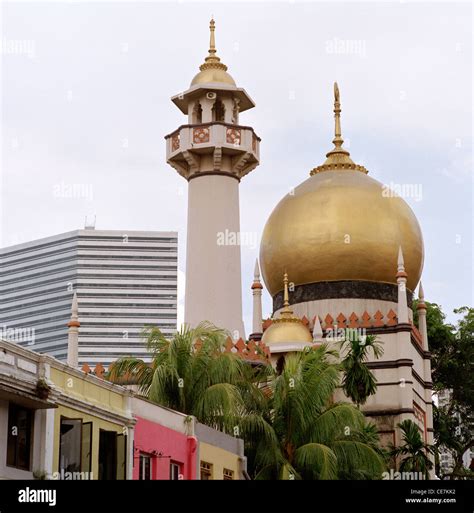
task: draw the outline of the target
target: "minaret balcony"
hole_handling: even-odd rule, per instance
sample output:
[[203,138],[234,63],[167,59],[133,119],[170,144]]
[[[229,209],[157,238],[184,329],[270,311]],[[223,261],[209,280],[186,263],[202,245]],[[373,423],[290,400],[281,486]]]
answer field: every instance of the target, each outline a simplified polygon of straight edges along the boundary
[[251,127],[243,126],[221,122],[210,122],[201,124],[183,125],[174,132],[165,137],[167,161],[173,167],[184,177],[188,180],[202,174],[228,174],[238,179],[253,170],[259,163],[260,139]]

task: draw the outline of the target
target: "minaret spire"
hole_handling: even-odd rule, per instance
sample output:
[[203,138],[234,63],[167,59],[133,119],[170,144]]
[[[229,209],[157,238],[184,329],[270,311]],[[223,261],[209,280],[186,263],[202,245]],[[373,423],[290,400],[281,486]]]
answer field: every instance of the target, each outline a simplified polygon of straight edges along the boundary
[[210,24],[210,40],[209,55],[213,56],[216,52],[215,41],[215,22],[213,18],[214,17],[211,17]]
[[310,173],[311,176],[322,171],[346,169],[354,169],[363,172],[367,174],[365,167],[355,164],[353,160],[350,157],[350,153],[343,146],[343,142],[341,126],[341,105],[339,88],[337,82],[334,82],[334,109],[335,129],[333,142],[334,148],[326,154],[327,159],[323,164],[313,169]]
[[68,323],[68,343],[67,360],[67,364],[73,367],[78,367],[78,339],[80,323],[78,319],[78,305],[77,294],[75,291],[74,293],[71,306],[71,317]]
[[258,261],[258,259],[256,259],[254,271],[254,280],[251,288],[253,296],[253,313],[252,334],[248,337],[253,340],[260,340],[262,336],[263,331],[262,326],[262,291],[263,287],[260,280],[260,271]]
[[428,348],[427,319],[426,321],[427,308],[424,299],[424,293],[423,288],[421,280],[419,286],[418,295],[419,299],[417,307],[418,315],[418,325],[419,329],[423,342],[423,348],[428,351]]
[[221,62],[220,63],[220,58],[216,55],[215,32],[215,21],[212,16],[209,27],[210,29],[210,39],[208,55],[205,59],[205,63],[200,66],[201,71],[212,68],[221,69],[227,72],[227,66]]
[[280,313],[281,317],[292,317],[293,313],[292,309],[290,308],[289,297],[288,280],[288,276],[287,272],[285,272],[283,281],[284,285],[284,298],[283,308],[281,312]]
[[401,245],[399,247],[397,265],[397,273],[396,275],[398,287],[398,324],[406,324],[409,322],[408,318],[408,314],[407,295],[406,290],[407,274],[405,270],[403,254]]

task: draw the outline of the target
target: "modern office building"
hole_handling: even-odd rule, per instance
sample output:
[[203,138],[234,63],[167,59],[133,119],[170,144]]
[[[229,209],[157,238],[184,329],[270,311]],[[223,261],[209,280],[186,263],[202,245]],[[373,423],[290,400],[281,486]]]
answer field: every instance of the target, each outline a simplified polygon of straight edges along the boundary
[[177,232],[131,231],[106,231],[87,228],[0,249],[0,330],[3,338],[20,344],[41,353],[47,353],[61,360],[66,360],[68,337],[68,322],[71,317],[71,304],[74,292],[77,293],[80,326],[78,359],[79,365],[101,363],[105,366],[121,356],[132,356],[147,359],[145,345],[140,335],[144,325],[156,325],[166,334],[170,335],[176,330],[177,318]]

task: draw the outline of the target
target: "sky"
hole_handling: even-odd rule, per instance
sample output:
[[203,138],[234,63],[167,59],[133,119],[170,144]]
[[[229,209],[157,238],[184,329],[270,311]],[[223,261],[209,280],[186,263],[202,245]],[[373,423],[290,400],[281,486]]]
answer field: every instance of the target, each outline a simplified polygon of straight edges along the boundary
[[[209,16],[215,15],[217,52],[240,87],[245,87],[257,106],[241,115],[240,123],[252,126],[261,138],[261,165],[240,182],[241,230],[259,237],[272,210],[283,196],[309,176],[309,170],[323,162],[333,136],[333,81],[338,81],[341,96],[343,137],[354,161],[366,167],[373,178],[394,187],[407,185],[411,193],[404,197],[419,220],[424,235],[425,263],[422,279],[426,300],[440,304],[453,322],[452,309],[473,303],[472,51],[472,7],[470,3],[410,2],[212,2],[5,2],[1,7],[1,70],[0,246],[6,246],[84,227],[85,217],[96,218],[96,229],[179,231],[180,318],[183,312],[187,200],[187,183],[165,161],[165,136],[187,120],[169,98],[187,89],[207,53]],[[242,281],[244,320],[248,334],[251,330],[253,269],[259,242],[242,247]],[[271,297],[264,291],[264,317],[271,314]],[[67,192],[76,185],[73,197]]]

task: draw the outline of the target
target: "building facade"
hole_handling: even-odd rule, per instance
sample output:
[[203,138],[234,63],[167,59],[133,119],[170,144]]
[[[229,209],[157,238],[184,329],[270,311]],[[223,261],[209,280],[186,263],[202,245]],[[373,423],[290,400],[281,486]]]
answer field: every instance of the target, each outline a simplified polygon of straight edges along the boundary
[[140,479],[147,480],[246,479],[246,460],[243,450],[243,441],[196,422],[196,418],[160,406],[136,395],[128,389],[103,379],[103,366],[96,366],[95,372],[78,370],[50,356],[37,353],[10,342],[0,340],[0,479],[120,480]]
[[6,248],[0,250],[0,327],[2,337],[39,352],[49,354],[62,360],[66,359],[68,340],[67,325],[70,315],[73,293],[76,292],[81,330],[78,345],[78,364],[101,362],[104,366],[122,356],[135,356],[146,360],[146,350],[140,336],[144,325],[153,324],[169,335],[176,331],[177,315],[177,232],[109,231],[86,229],[70,232]]

